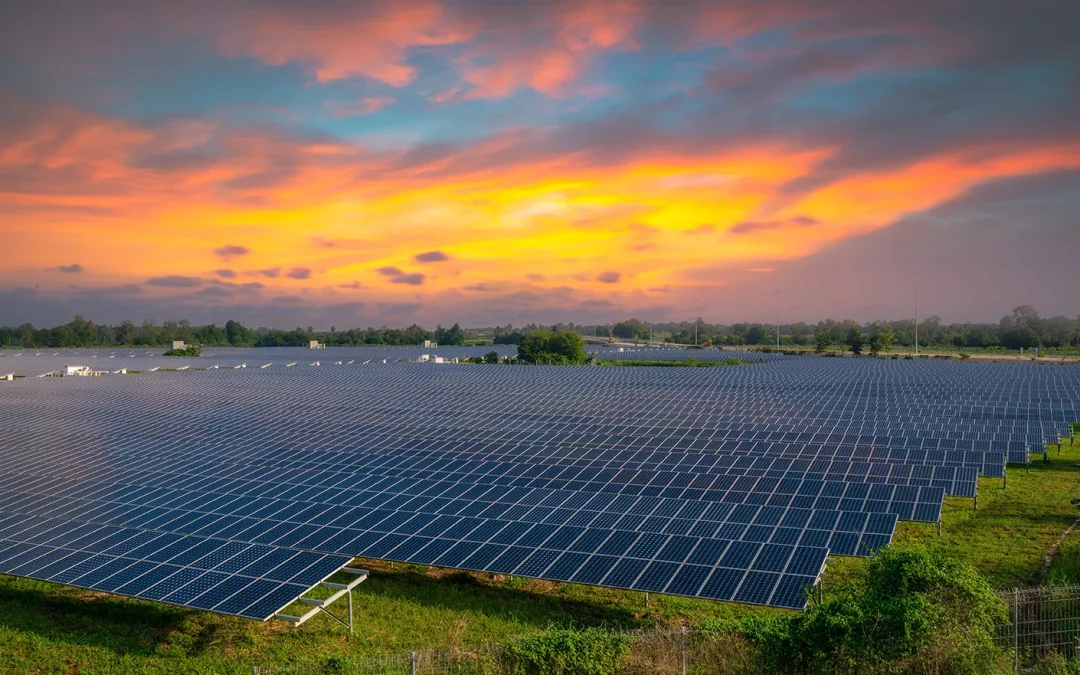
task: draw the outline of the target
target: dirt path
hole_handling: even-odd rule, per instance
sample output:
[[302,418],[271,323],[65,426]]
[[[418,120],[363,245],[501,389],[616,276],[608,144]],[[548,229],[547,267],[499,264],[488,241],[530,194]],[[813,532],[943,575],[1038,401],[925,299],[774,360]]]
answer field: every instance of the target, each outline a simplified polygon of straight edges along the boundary
[[1080,523],[1080,519],[1076,519],[1062,535],[1049,552],[1045,558],[1045,562],[1038,579],[1038,583],[1041,584],[1045,581],[1048,574],[1054,558],[1057,552],[1068,536]]

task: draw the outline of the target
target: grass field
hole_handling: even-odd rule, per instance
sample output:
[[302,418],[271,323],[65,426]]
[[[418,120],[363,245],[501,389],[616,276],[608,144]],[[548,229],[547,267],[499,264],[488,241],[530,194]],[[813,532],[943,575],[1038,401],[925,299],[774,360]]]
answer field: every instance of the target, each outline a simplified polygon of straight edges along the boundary
[[[252,665],[319,664],[328,656],[387,654],[422,648],[477,647],[556,627],[648,628],[775,611],[732,604],[653,595],[646,607],[642,593],[430,569],[418,566],[361,561],[373,574],[355,591],[356,636],[349,641],[342,627],[322,615],[297,628],[274,620],[265,624],[0,575],[0,673],[250,673]],[[1029,470],[1010,466],[1007,489],[1000,479],[980,479],[978,511],[969,499],[947,499],[941,535],[929,524],[903,523],[898,527],[895,546],[940,549],[973,562],[998,588],[1039,584],[1046,555],[1080,513],[1068,500],[1080,494],[1080,444],[1050,448],[1050,463],[1033,462]],[[1080,529],[1068,537],[1050,570],[1050,580],[1080,584]],[[830,565],[825,590],[859,580],[867,561],[841,558]],[[331,610],[345,611],[343,600]]]

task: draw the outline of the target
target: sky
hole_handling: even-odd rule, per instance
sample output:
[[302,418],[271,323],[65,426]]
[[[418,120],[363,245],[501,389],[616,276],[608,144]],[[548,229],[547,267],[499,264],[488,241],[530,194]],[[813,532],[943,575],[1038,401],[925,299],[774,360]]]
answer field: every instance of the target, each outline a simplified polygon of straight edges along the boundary
[[0,7],[0,325],[62,323],[79,314],[100,322],[181,319],[282,327],[601,322],[623,319],[737,321],[906,318],[918,310],[951,321],[995,321],[1019,304],[1031,303],[1045,315],[1080,315],[1080,4],[1066,0],[698,1],[491,0],[143,2],[34,0]]

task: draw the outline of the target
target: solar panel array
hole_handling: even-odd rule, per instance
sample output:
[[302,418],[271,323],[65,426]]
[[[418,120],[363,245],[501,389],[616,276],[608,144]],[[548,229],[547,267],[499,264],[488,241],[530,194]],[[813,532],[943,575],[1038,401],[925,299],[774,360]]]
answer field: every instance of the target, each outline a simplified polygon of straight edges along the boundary
[[[152,565],[173,565],[204,580],[188,590],[157,588],[156,599],[263,619],[267,607],[316,577],[212,567],[213,559],[163,559],[100,548],[123,534],[194,538],[189,548],[248,547],[308,556],[319,573],[357,556],[674,594],[798,608],[830,555],[869,555],[889,542],[898,519],[938,523],[945,495],[974,497],[979,475],[1003,475],[1004,465],[1069,432],[1068,422],[1080,419],[1080,369],[1026,365],[776,357],[752,366],[686,369],[436,365],[371,362],[369,348],[314,351],[292,349],[232,350],[198,364],[248,360],[248,369],[162,372],[131,377],[30,379],[0,386],[0,565],[0,571],[132,595],[127,576]],[[59,535],[67,528],[97,528],[100,541],[37,540],[38,518]],[[333,367],[282,367],[300,355]],[[273,602],[249,597],[272,583],[287,589],[266,594]],[[76,574],[88,566],[111,574]]]

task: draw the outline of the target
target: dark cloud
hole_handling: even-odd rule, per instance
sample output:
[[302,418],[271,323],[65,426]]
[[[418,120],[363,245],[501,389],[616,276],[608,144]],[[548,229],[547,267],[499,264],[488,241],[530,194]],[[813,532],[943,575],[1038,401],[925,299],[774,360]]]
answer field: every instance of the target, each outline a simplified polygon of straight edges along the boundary
[[806,216],[799,216],[789,220],[777,221],[747,221],[741,222],[735,225],[728,230],[731,234],[741,235],[773,230],[792,228],[808,227],[819,224],[819,220]]
[[601,272],[596,278],[602,283],[609,284],[617,283],[621,277],[621,273],[612,271]]
[[396,267],[390,266],[386,266],[377,269],[376,272],[384,276],[393,278],[394,277],[399,277],[404,275],[403,271]]
[[212,285],[201,289],[194,294],[197,296],[207,298],[224,298],[232,296],[232,290],[228,287]]
[[336,287],[343,289],[354,290],[360,289],[365,287],[359,282],[354,281],[354,282],[346,284],[340,284]]
[[492,292],[498,290],[498,287],[495,285],[487,283],[480,283],[463,287],[463,290],[469,291],[480,292]]
[[237,276],[236,272],[230,269],[219,269],[214,272],[218,277],[227,279],[231,279]]
[[270,268],[270,269],[257,270],[254,274],[269,278],[277,278],[280,274],[281,271],[280,268]]
[[545,276],[543,274],[535,273],[525,274],[525,278],[531,281],[536,282],[541,282],[545,280]]
[[423,285],[425,281],[425,275],[420,273],[412,273],[410,274],[402,274],[391,277],[390,283],[397,284],[401,284],[417,286]]
[[311,270],[308,268],[297,267],[291,269],[287,272],[287,276],[292,279],[308,279],[311,275]]
[[427,263],[440,262],[449,260],[449,256],[441,251],[436,250],[422,253],[415,255],[414,258],[415,262],[420,263]]
[[239,245],[234,245],[230,244],[218,248],[213,251],[218,256],[227,261],[237,257],[243,256],[249,254],[251,251],[247,247]]
[[203,285],[204,281],[197,277],[177,275],[153,277],[144,282],[149,286],[173,288],[196,288]]
[[79,264],[72,264],[68,265],[61,265],[56,268],[56,270],[63,273],[72,274],[77,274],[83,272],[84,268]]

